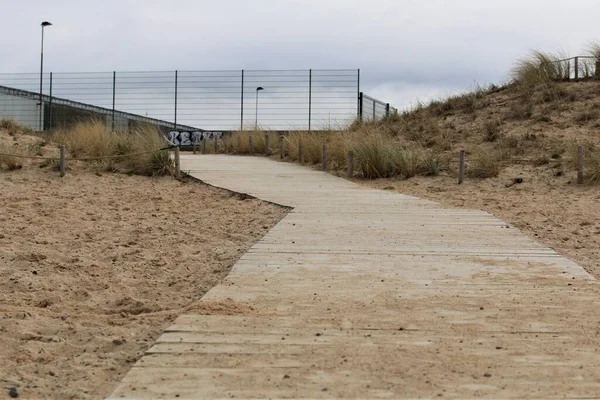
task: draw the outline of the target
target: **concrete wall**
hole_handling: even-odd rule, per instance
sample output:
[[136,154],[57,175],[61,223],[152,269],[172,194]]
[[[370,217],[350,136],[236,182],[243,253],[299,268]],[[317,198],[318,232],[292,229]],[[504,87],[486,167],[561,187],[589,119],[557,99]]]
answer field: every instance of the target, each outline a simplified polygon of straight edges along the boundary
[[37,100],[4,94],[5,93],[0,93],[0,119],[10,119],[15,121],[18,123],[35,130],[39,130],[39,108]]

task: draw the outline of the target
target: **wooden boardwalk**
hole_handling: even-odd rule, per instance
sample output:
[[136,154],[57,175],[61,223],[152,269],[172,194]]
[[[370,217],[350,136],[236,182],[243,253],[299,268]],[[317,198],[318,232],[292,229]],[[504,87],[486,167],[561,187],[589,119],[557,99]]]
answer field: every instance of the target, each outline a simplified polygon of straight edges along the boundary
[[181,315],[126,376],[110,398],[146,399],[151,398],[434,398],[593,398],[600,395],[600,289],[597,282],[580,267],[483,211],[445,208],[431,201],[363,187],[318,171],[260,157],[182,156],[182,169],[207,183],[294,208],[290,213],[234,265],[230,275],[202,299],[216,308],[213,315]]

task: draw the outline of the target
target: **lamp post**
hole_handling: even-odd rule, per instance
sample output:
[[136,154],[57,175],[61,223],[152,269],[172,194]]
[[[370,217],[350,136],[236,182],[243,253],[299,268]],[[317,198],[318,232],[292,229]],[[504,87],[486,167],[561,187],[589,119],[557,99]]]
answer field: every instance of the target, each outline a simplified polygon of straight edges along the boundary
[[255,130],[259,129],[258,128],[258,123],[257,125],[258,119],[258,95],[259,91],[261,91],[265,89],[262,87],[257,87],[256,90],[256,106],[255,123]]
[[40,106],[39,113],[39,130],[43,132],[43,58],[44,36],[44,28],[53,24],[47,21],[43,21],[41,24],[42,31],[41,40],[41,56],[40,79],[39,103]]

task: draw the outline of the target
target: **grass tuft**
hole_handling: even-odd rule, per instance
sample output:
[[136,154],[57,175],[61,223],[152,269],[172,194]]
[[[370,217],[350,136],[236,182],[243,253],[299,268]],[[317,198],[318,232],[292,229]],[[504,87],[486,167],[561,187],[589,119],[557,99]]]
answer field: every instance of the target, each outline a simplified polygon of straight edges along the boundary
[[467,175],[474,178],[483,178],[481,179],[496,177],[498,176],[501,170],[501,165],[500,161],[501,155],[495,152],[480,150],[470,156],[467,171]]

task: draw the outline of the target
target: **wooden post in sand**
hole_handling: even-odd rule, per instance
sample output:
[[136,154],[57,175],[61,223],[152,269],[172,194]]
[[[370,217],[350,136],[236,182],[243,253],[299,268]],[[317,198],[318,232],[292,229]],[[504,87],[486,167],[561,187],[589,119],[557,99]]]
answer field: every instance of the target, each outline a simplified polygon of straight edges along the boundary
[[299,141],[298,146],[298,160],[299,164],[302,164],[303,162],[302,142],[300,141]]
[[207,148],[206,150],[207,146],[207,139],[205,136],[202,140],[202,154],[206,154]]
[[180,162],[180,151],[179,147],[175,147],[175,178],[176,180],[180,180],[181,179]]
[[193,153],[194,155],[197,154],[197,146],[195,142],[194,141],[193,148]]
[[284,142],[284,136],[282,135],[281,134],[279,138],[280,142],[280,159],[283,160],[285,155]]
[[351,149],[348,153],[347,162],[347,172],[348,178],[353,178],[354,168],[354,153]]
[[270,142],[269,144],[270,137],[268,133],[265,133],[265,146],[264,153],[266,157],[270,156]]
[[218,152],[218,136],[215,135],[214,140],[214,151],[216,155]]
[[322,148],[322,167],[325,172],[327,169],[327,144],[325,143],[323,143]]
[[465,166],[465,150],[460,150],[459,157],[459,171],[458,184],[462,184],[464,180]]
[[66,154],[66,149],[65,145],[60,145],[60,164],[59,168],[60,172],[60,177],[64,177],[65,176],[66,164],[65,158]]
[[582,145],[578,146],[577,168],[577,183],[579,184],[583,184],[584,182],[584,149]]
[[251,136],[249,136],[249,154],[252,155],[253,153],[253,137]]

